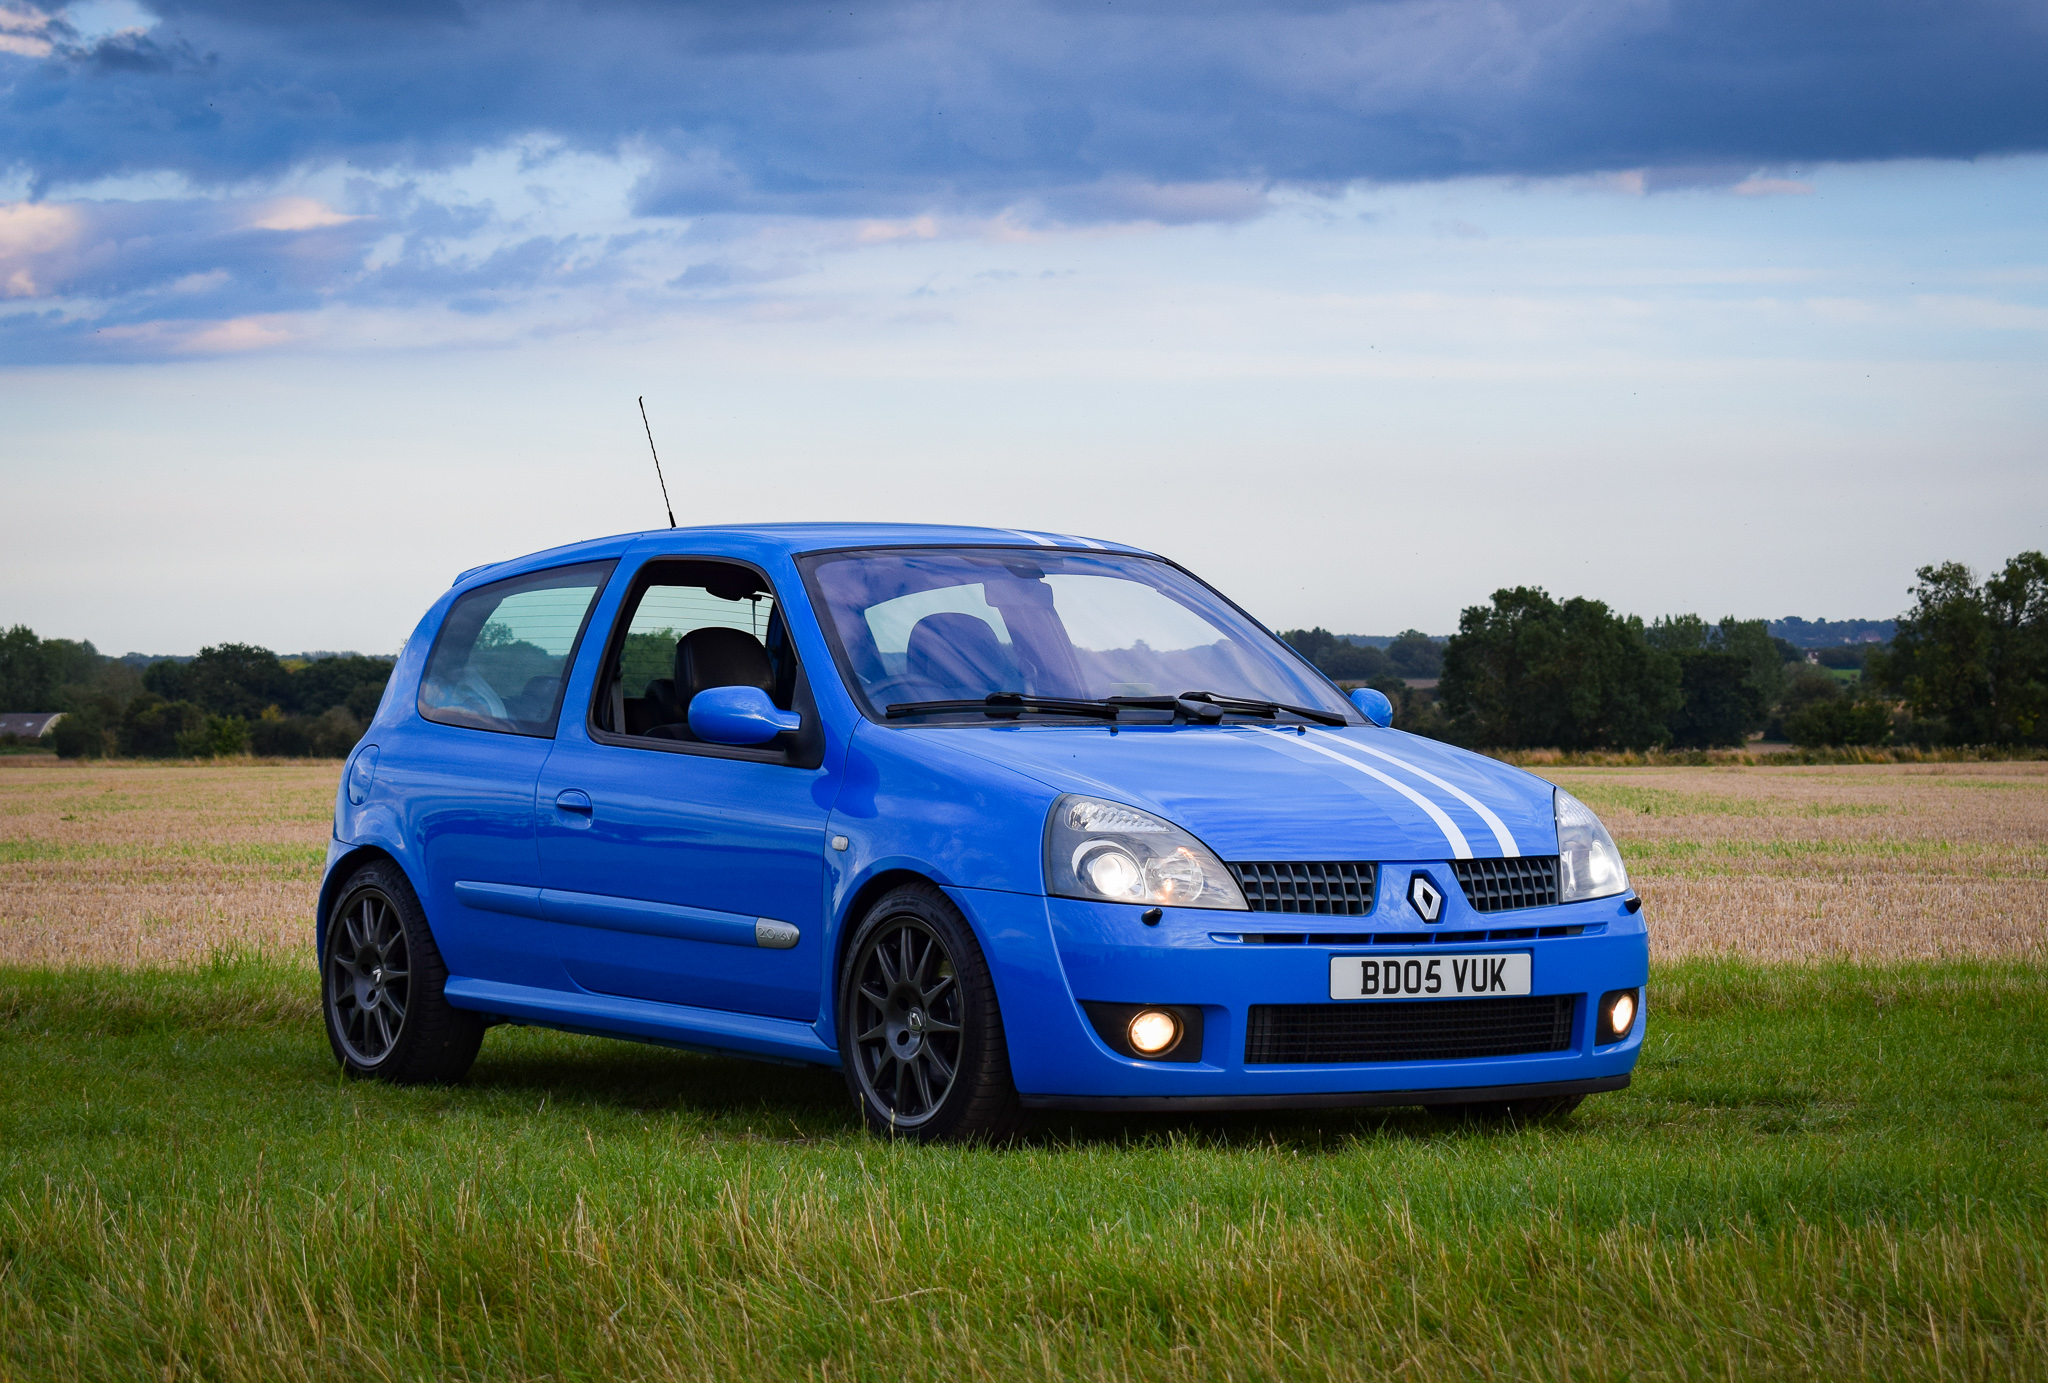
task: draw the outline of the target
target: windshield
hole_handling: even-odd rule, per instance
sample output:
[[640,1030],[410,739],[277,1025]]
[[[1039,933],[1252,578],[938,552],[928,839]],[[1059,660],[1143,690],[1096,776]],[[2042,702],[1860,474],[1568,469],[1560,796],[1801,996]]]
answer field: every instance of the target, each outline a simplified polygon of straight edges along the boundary
[[814,555],[801,563],[848,679],[879,718],[893,705],[982,699],[992,694],[1076,700],[1177,696],[1190,692],[1307,707],[1356,722],[1358,717],[1335,689],[1281,644],[1202,584],[1165,562],[1133,556],[997,549],[899,550]]

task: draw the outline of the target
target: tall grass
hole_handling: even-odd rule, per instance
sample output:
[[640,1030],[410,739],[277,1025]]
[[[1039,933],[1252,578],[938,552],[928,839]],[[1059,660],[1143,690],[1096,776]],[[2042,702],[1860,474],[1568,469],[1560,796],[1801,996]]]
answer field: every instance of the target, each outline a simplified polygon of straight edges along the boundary
[[2004,1378],[2048,1375],[2048,990],[2039,971],[2011,965],[1769,967],[1731,961],[1659,967],[1650,991],[1652,1034],[1635,1089],[1591,1101],[1570,1124],[1503,1129],[1444,1127],[1413,1111],[1190,1120],[1063,1118],[1026,1146],[1000,1151],[891,1147],[859,1133],[836,1077],[529,1031],[497,1029],[465,1087],[403,1091],[339,1081],[324,1050],[305,971],[252,962],[144,973],[0,971],[0,1377],[257,1379],[908,1378]]

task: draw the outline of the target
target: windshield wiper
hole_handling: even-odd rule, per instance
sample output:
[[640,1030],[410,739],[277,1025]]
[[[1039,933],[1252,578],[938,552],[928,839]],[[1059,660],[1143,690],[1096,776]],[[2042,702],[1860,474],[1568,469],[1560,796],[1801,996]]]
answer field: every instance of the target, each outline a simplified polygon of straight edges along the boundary
[[1119,705],[1110,701],[1044,697],[1018,693],[993,693],[982,699],[934,700],[891,704],[886,707],[886,718],[891,719],[945,712],[978,712],[993,717],[1013,717],[1024,712],[1081,716],[1114,721],[1120,713]]
[[[1223,714],[1238,714],[1270,719],[1283,711],[1320,724],[1343,727],[1347,722],[1342,716],[1315,709],[1196,690],[1176,696],[1118,696],[1105,699],[1058,698],[1019,693],[993,693],[983,698],[932,700],[889,704],[885,711],[886,718],[893,719],[952,712],[972,712],[995,718],[1013,718],[1025,712],[1075,716],[1114,721],[1126,710],[1160,711],[1206,720],[1220,720]],[[1211,713],[1197,716],[1197,710]]]
[[1183,692],[1177,700],[1216,708],[1219,718],[1222,713],[1242,714],[1263,718],[1272,718],[1283,711],[1304,719],[1327,726],[1343,726],[1348,723],[1345,717],[1334,713],[1284,703],[1235,697],[1207,691]]

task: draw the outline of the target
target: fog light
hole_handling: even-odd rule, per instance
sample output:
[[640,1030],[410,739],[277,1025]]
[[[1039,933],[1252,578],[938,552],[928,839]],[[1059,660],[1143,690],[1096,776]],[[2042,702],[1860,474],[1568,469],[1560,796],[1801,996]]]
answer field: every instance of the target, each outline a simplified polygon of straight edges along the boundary
[[1635,1012],[1635,1000],[1633,995],[1625,993],[1615,999],[1610,1009],[1609,1024],[1610,1030],[1618,1035],[1626,1035],[1631,1029]]
[[1621,1041],[1630,1035],[1639,1010],[1641,992],[1635,988],[1608,992],[1601,996],[1596,1012],[1597,1018],[1594,1040],[1596,1046],[1610,1045]]
[[1169,1012],[1158,1009],[1143,1009],[1132,1017],[1127,1028],[1127,1036],[1133,1050],[1147,1057],[1159,1056],[1171,1050],[1179,1041],[1182,1028],[1177,1017]]

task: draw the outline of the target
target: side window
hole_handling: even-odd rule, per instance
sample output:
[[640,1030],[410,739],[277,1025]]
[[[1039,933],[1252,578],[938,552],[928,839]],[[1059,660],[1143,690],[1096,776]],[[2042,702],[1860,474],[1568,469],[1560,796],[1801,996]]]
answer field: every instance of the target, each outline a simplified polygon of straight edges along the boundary
[[759,687],[781,709],[791,709],[797,678],[797,660],[771,586],[751,568],[716,561],[662,560],[643,568],[622,609],[593,715],[598,728],[615,734],[655,740],[695,741],[688,725],[688,706],[696,694],[712,687],[738,685]]
[[554,734],[563,683],[587,617],[614,564],[604,561],[550,570],[487,585],[458,598],[441,625],[420,686],[417,705],[422,716],[440,723],[547,738]]

